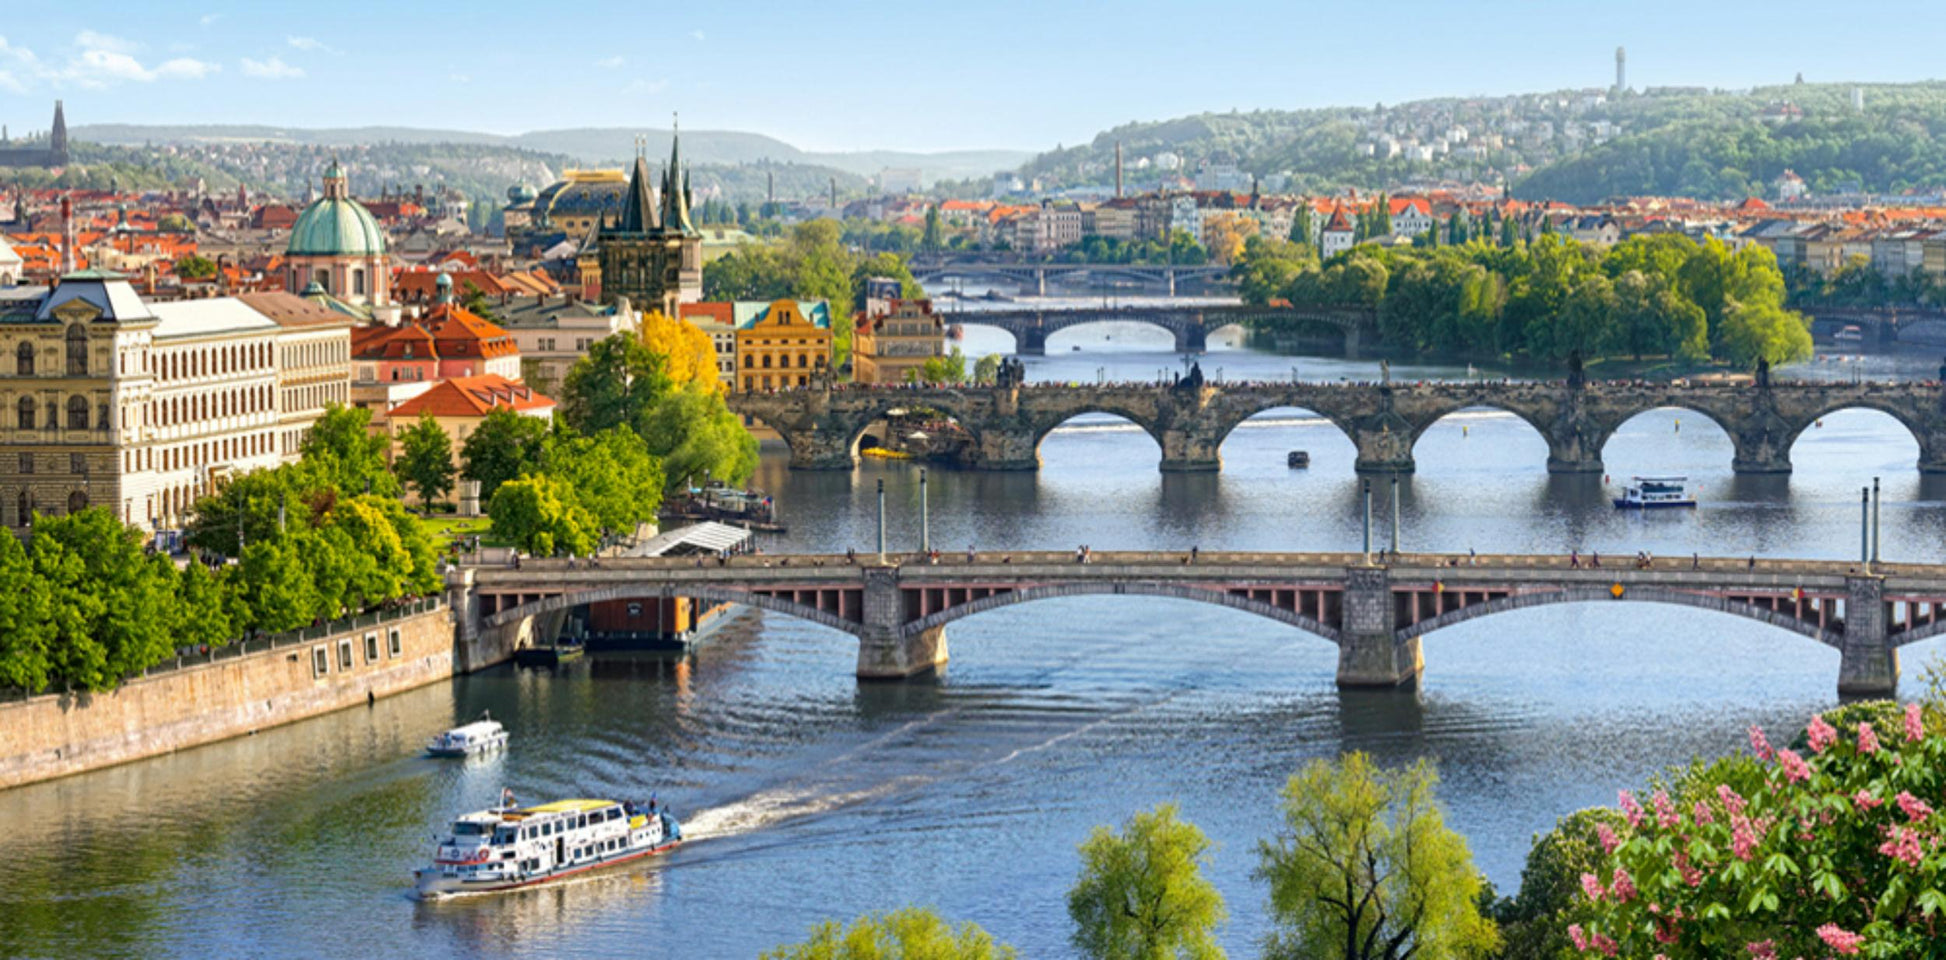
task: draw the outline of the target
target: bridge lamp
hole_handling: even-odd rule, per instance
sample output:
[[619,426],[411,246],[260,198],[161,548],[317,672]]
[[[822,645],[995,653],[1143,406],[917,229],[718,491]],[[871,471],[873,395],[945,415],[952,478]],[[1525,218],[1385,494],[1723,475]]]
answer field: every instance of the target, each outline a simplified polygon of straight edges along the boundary
[[1364,563],[1369,567],[1372,563],[1372,496],[1370,478],[1362,479],[1363,503],[1363,545]]
[[886,523],[884,479],[877,480],[877,540],[877,549],[878,559],[881,564],[886,561]]

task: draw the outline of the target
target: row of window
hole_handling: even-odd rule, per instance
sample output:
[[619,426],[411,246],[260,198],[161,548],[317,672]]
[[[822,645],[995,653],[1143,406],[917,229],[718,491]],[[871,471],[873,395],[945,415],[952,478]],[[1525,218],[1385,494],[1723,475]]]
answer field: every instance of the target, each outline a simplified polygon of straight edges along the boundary
[[759,389],[773,389],[792,386],[808,386],[808,375],[798,374],[795,378],[795,383],[790,375],[785,375],[774,378],[769,375],[764,375],[759,378],[747,375],[743,379],[743,390],[747,392]]
[[328,383],[294,387],[285,389],[285,401],[284,412],[290,412],[321,408],[332,401],[343,405],[348,395],[348,385],[343,382]]
[[[773,356],[778,359],[777,367],[790,367],[791,356],[765,353],[761,355],[761,364],[757,363],[758,357],[748,354],[744,354],[744,369],[760,368],[771,369]],[[800,353],[795,355],[796,367],[801,369],[811,366],[811,354]],[[822,354],[817,354],[815,367],[822,368],[826,365],[826,357]]]
[[[354,641],[350,638],[343,638],[337,642],[337,668],[339,672],[350,672],[354,666]],[[321,644],[313,647],[312,654],[314,677],[323,677],[331,671],[332,664],[328,645]],[[378,664],[381,660],[379,635],[374,632],[365,634],[363,638],[364,661],[366,665]],[[385,658],[396,658],[402,656],[402,640],[399,628],[392,628],[387,632]]]
[[273,412],[273,389],[268,383],[254,386],[153,401],[145,407],[146,423],[156,426],[170,426],[204,421],[213,418],[268,412]]
[[[22,430],[42,429],[55,430],[60,428],[59,407],[50,405],[44,421],[40,419],[38,402],[32,396],[19,398],[15,406],[15,428]],[[67,428],[71,430],[87,430],[90,424],[89,400],[85,396],[76,395],[69,397],[66,406]],[[99,429],[107,430],[109,426],[108,405],[104,403],[98,405],[95,421]]]
[[171,381],[251,371],[260,371],[273,365],[272,345],[267,342],[212,345],[157,350],[147,355],[147,371],[165,381]]
[[[69,474],[84,476],[88,475],[87,457],[82,453],[74,452],[68,454]],[[18,472],[23,475],[32,475],[36,473],[37,456],[32,453],[19,453],[17,462]]]
[[[86,376],[88,372],[88,341],[85,326],[77,324],[68,328],[65,336],[66,358],[66,374],[70,376]],[[22,376],[36,375],[37,363],[37,352],[33,343],[23,341],[16,349],[16,374]]]
[[273,433],[254,433],[248,435],[163,448],[128,452],[142,455],[138,458],[132,456],[130,470],[145,469],[159,469],[164,472],[199,466],[232,462],[239,459],[267,455],[273,453]]
[[[24,528],[30,526],[34,514],[39,507],[31,493],[24,490],[17,495],[14,526]],[[75,490],[67,497],[67,512],[71,514],[86,510],[89,505],[89,499],[85,491]]]
[[317,342],[286,345],[283,350],[283,364],[286,369],[292,369],[349,363],[349,340],[335,340],[327,342]]

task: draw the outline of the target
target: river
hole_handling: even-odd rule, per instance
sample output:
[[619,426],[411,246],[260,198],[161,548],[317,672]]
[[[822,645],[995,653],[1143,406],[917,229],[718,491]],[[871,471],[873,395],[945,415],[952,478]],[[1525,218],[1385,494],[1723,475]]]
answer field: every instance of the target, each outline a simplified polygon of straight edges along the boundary
[[[1358,748],[1390,764],[1434,758],[1449,815],[1500,892],[1512,893],[1532,835],[1673,763],[1740,748],[1752,722],[1785,731],[1835,700],[1837,653],[1797,635],[1707,611],[1630,604],[1549,606],[1461,624],[1426,637],[1426,675],[1417,691],[1340,693],[1329,643],[1240,612],[1165,599],[1095,596],[1007,607],[950,626],[951,666],[936,680],[861,687],[851,678],[855,642],[826,628],[750,611],[724,624],[688,659],[602,655],[551,673],[501,668],[260,735],[0,794],[0,955],[59,957],[748,957],[804,935],[816,920],[917,903],[978,923],[1031,958],[1071,956],[1064,902],[1088,830],[1169,800],[1217,841],[1210,872],[1232,911],[1221,938],[1234,956],[1252,956],[1265,929],[1264,889],[1250,880],[1255,842],[1276,827],[1276,790],[1304,761]],[[1604,451],[1611,473],[1685,472],[1701,484],[1699,510],[1643,518],[1613,511],[1599,477],[1550,478],[1540,437],[1513,416],[1469,410],[1434,426],[1416,448],[1419,471],[1401,489],[1406,548],[1855,556],[1858,486],[1883,476],[1886,557],[1939,561],[1946,484],[1916,475],[1916,443],[1887,416],[1859,411],[1834,415],[1799,441],[1790,478],[1735,479],[1728,437],[1699,415],[1661,410],[1629,421]],[[931,471],[932,537],[942,547],[1353,549],[1361,537],[1351,442],[1304,411],[1275,411],[1247,423],[1226,442],[1220,475],[1161,475],[1155,442],[1129,424],[1085,417],[1049,436],[1037,475]],[[523,798],[660,795],[684,816],[692,842],[649,865],[507,896],[426,904],[408,899],[409,875],[449,815],[490,805],[504,784]],[[917,543],[916,467],[868,462],[849,474],[792,474],[771,450],[756,482],[777,494],[791,533],[765,542],[771,551],[863,548],[872,540],[872,480],[887,480],[894,545]],[[1107,325],[1058,333],[1028,373],[1037,380],[1143,379],[1178,366],[1163,332]],[[1374,377],[1376,365],[1214,348],[1204,371],[1242,379]],[[502,756],[463,764],[420,757],[425,737],[486,708],[510,726],[512,747]],[[1905,693],[1920,691],[1933,642],[1904,650]],[[1005,333],[970,327],[969,355],[1010,348]],[[1467,373],[1399,365],[1395,378]],[[1312,453],[1308,471],[1284,466],[1289,449]],[[1810,372],[1849,376],[1849,366],[1821,361]],[[1869,361],[1867,375],[1892,372],[1894,361]]]

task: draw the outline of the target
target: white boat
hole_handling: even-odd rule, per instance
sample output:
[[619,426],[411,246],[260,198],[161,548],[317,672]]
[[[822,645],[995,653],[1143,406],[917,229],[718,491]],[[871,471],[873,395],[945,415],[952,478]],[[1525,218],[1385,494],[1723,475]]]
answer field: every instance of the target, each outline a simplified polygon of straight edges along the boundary
[[1693,508],[1698,504],[1694,495],[1686,489],[1686,477],[1675,476],[1671,477],[1634,477],[1624,489],[1623,495],[1614,499],[1616,508],[1627,509]]
[[451,729],[430,739],[427,746],[427,754],[437,757],[464,757],[504,747],[509,737],[503,726],[484,712],[481,720]]
[[514,807],[509,796],[503,806],[464,815],[453,821],[450,835],[438,841],[432,866],[415,871],[416,895],[422,899],[501,891],[538,884],[652,855],[672,848],[682,840],[680,826],[668,810],[639,809],[632,803],[595,799],[567,799],[530,807]]

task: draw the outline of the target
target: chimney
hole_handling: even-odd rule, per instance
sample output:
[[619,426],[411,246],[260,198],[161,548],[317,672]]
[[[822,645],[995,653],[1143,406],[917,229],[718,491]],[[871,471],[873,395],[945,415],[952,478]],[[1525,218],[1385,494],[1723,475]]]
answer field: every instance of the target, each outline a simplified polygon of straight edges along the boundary
[[1118,140],[1115,147],[1115,195],[1118,199],[1124,197],[1123,162],[1123,151],[1122,142]]

